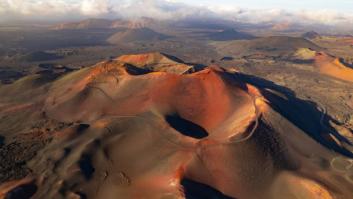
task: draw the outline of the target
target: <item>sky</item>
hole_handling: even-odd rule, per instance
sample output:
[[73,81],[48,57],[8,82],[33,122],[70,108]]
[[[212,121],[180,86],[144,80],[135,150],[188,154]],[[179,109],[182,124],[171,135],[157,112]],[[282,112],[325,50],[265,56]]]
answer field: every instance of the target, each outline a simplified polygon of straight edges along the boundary
[[250,23],[279,22],[320,24],[333,25],[353,25],[353,0],[0,0],[0,21],[23,20],[73,21],[88,18],[125,18],[148,17],[166,20],[184,19],[191,18],[219,18]]
[[214,6],[220,5],[231,6],[236,6],[245,8],[260,9],[271,9],[276,8],[280,9],[297,10],[305,10],[303,9],[311,10],[322,10],[324,9],[329,10],[333,10],[345,12],[353,12],[353,0],[175,0],[175,2],[182,2],[191,4],[195,5]]

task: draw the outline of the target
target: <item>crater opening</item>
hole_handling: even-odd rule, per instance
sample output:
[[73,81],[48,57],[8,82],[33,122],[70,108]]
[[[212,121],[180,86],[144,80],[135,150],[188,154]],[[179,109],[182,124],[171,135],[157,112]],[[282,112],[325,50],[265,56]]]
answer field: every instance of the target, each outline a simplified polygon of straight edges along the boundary
[[165,116],[165,120],[169,123],[170,126],[182,134],[193,138],[200,139],[204,138],[208,136],[208,132],[202,127],[197,124],[196,124],[181,117],[177,114],[171,114],[173,115],[169,115]]
[[207,185],[200,183],[187,179],[183,178],[185,179],[182,179],[181,184],[183,186],[184,190],[185,198],[188,199],[236,199],[225,195],[219,191]]

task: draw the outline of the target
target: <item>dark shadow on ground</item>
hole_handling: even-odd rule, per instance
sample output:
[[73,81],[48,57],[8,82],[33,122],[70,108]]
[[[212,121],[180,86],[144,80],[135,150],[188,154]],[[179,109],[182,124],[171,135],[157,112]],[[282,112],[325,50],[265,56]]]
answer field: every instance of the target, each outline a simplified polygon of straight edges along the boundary
[[31,183],[29,184],[25,184],[15,188],[16,189],[11,190],[10,192],[6,194],[5,199],[29,199],[35,194],[37,190],[37,186],[35,184]]
[[353,64],[347,62],[342,58],[339,59],[341,63],[342,63],[346,66],[352,69],[353,69]]
[[4,69],[0,70],[0,85],[1,83],[4,84],[9,84],[23,77],[24,76],[26,75],[21,72],[9,70],[2,70]]
[[86,180],[90,180],[92,177],[95,170],[92,164],[92,158],[91,156],[87,154],[83,154],[81,157],[81,159],[79,161],[79,166]]
[[313,64],[314,62],[314,60],[307,60],[295,59],[293,60],[287,60],[285,61],[290,61],[296,64]]
[[5,141],[5,137],[0,135],[0,148],[4,145]]
[[[250,75],[238,73],[232,76],[245,82],[251,84],[261,89],[262,94],[270,103],[269,105],[275,110],[311,137],[321,144],[343,155],[353,158],[353,153],[337,144],[333,139],[328,136],[324,137],[324,134],[330,134],[340,141],[352,145],[352,143],[346,138],[340,135],[334,128],[330,126],[329,121],[337,122],[327,114],[318,109],[318,105],[311,101],[304,100],[297,98],[294,92],[288,88],[276,84],[265,79]],[[279,95],[274,92],[281,93]]]

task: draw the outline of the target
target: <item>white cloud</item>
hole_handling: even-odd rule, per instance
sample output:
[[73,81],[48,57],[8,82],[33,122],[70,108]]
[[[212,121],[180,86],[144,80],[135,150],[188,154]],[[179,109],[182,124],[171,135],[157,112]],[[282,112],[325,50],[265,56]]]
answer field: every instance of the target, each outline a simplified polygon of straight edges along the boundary
[[110,12],[111,6],[109,0],[83,0],[80,6],[82,14],[84,15],[93,16],[98,16],[103,14],[107,14]]
[[125,4],[113,5],[114,12],[120,14],[120,16],[127,18],[142,17],[148,17],[162,19],[177,19],[191,17],[200,16],[204,17],[208,15],[211,15],[211,11],[205,8],[191,6],[171,0],[130,0],[129,2],[125,2]]
[[288,11],[281,9],[245,9],[225,5],[209,7],[203,6],[193,6],[180,3],[174,0],[84,0],[80,1],[76,0],[0,0],[0,20],[19,19],[29,18],[30,19],[75,19],[89,17],[109,17],[113,18],[120,17],[130,18],[137,17],[149,17],[161,19],[172,19],[193,18],[198,17],[202,18],[209,17],[227,19],[252,23],[275,22],[284,22],[293,23],[312,24],[319,23],[329,25],[353,25],[353,14],[349,13],[341,13],[337,11],[327,10],[318,10],[312,11],[308,10],[296,11]]
[[26,19],[57,19],[55,18],[62,19],[75,17],[96,16],[102,16],[109,13],[111,5],[109,0],[87,0],[79,1],[57,0],[0,0],[0,18],[11,19],[15,18]]
[[1,0],[2,12],[3,13],[13,13],[19,15],[23,15],[30,16],[35,14],[42,15],[49,15],[52,13],[61,13],[63,14],[69,11],[67,6],[65,2],[63,1],[58,0],[46,1],[36,1],[16,0]]

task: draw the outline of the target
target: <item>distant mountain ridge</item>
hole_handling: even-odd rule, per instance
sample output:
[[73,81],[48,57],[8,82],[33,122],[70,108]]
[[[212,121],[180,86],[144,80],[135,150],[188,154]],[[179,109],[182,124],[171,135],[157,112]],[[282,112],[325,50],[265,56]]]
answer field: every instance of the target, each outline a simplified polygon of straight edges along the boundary
[[140,18],[129,20],[118,19],[114,20],[104,19],[94,18],[90,18],[92,19],[87,19],[82,21],[76,22],[66,23],[62,23],[55,26],[51,28],[55,30],[77,29],[106,29],[125,28],[139,28],[148,27],[156,23],[154,19],[148,18]]
[[248,39],[253,39],[256,37],[252,35],[247,33],[236,31],[238,30],[232,29],[224,29],[226,30],[222,30],[222,31],[210,34],[209,37],[211,40],[218,41],[239,40]]
[[319,38],[322,36],[320,34],[314,31],[309,31],[311,32],[307,32],[302,35],[303,38],[310,39],[314,39]]
[[107,42],[111,44],[115,44],[131,42],[138,41],[157,41],[166,39],[170,37],[170,36],[159,33],[151,29],[147,28],[135,28],[131,29],[128,29],[124,31],[118,32],[113,35],[107,39]]

